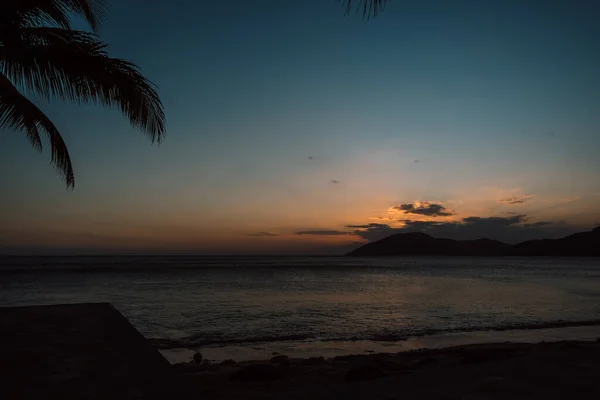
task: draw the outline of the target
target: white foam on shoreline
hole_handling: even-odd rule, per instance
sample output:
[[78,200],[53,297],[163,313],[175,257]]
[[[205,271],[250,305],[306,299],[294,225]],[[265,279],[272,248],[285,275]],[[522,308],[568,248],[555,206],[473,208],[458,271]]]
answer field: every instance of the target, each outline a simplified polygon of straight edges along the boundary
[[389,342],[379,341],[293,341],[254,343],[246,345],[240,345],[209,347],[191,349],[183,348],[164,350],[159,350],[170,363],[186,362],[190,361],[195,351],[200,351],[204,358],[215,361],[221,361],[227,359],[233,359],[237,361],[262,360],[270,359],[275,353],[285,354],[292,358],[306,358],[316,356],[332,357],[340,355],[376,353],[392,353],[412,350],[422,348],[439,348],[470,344],[501,342],[505,341],[535,343],[543,341],[579,340],[590,341],[600,337],[600,326],[586,326],[582,327],[573,327],[526,330],[487,331],[460,333],[449,333],[410,338],[404,341]]

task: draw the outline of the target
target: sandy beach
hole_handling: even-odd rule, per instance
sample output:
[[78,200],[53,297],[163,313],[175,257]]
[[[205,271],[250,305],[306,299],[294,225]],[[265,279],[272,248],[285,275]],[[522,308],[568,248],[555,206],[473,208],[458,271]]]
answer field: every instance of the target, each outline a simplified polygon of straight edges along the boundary
[[[110,303],[79,304],[26,307],[0,307],[2,326],[0,333],[0,383],[6,398],[157,399],[169,398],[236,399],[517,399],[551,399],[600,398],[600,362],[600,336],[592,338],[575,327],[562,330],[562,335],[579,333],[584,340],[564,340],[529,343],[508,340],[404,351],[385,351],[366,350],[359,354],[320,355],[314,352],[307,357],[298,357],[291,353],[272,352],[267,358],[252,360],[211,358],[209,350],[190,354],[185,362],[172,364]],[[550,337],[559,333],[547,333],[538,337]],[[524,339],[523,332],[510,334]]]
[[339,356],[331,358],[315,357],[304,359],[289,358],[283,354],[274,355],[272,360],[214,363],[209,361],[180,363],[172,367],[180,372],[190,376],[205,399],[438,399],[534,399],[600,398],[600,386],[597,381],[600,374],[600,341],[565,341],[533,344],[523,343],[499,343],[466,345],[439,349],[424,349],[398,353],[385,353]]

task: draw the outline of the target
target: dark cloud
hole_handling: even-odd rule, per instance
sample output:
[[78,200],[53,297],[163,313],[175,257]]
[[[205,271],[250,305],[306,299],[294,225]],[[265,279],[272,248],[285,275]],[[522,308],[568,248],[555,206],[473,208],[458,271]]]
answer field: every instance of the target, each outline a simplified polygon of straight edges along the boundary
[[297,235],[312,235],[329,236],[333,236],[348,235],[352,234],[351,232],[347,232],[335,230],[311,230],[307,231],[299,231],[294,233]]
[[412,230],[421,231],[429,229],[433,227],[445,225],[443,226],[449,226],[456,223],[454,222],[447,222],[445,223],[433,221],[423,221],[403,220],[406,226],[400,229],[407,230]]
[[483,225],[484,224],[494,226],[508,226],[512,225],[517,224],[524,221],[525,215],[514,215],[510,217],[477,217],[475,216],[463,218],[462,221],[467,224]]
[[526,195],[528,196],[523,196],[517,197],[515,196],[503,199],[498,200],[498,203],[508,204],[511,205],[522,204],[531,198],[535,196],[531,195]]
[[526,201],[523,199],[522,199],[515,197],[511,197],[513,198],[508,198],[499,200],[500,203],[511,204],[522,204]]
[[329,181],[331,184],[339,184],[340,182],[339,180],[335,180],[333,179]]
[[519,214],[506,217],[481,217],[473,216],[450,222],[401,220],[405,225],[401,227],[393,227],[387,224],[373,223],[358,225],[347,225],[346,228],[354,230],[350,231],[326,230],[297,232],[297,234],[312,235],[346,235],[359,237],[368,241],[375,241],[396,233],[423,232],[435,237],[462,240],[470,240],[482,238],[496,239],[508,243],[515,243],[531,239],[554,238],[566,236],[577,231],[563,223],[557,223],[545,221],[526,223],[526,215]]
[[402,204],[398,206],[393,207],[393,209],[401,211],[407,214],[415,214],[427,216],[450,216],[455,214],[454,212],[449,210],[445,207],[439,204],[432,203],[426,202],[421,202],[416,204]]
[[346,228],[367,229],[376,229],[388,227],[388,225],[387,224],[373,223],[368,223],[370,224],[356,225],[346,225]]
[[554,223],[546,221],[539,221],[541,222],[537,222],[529,224],[526,224],[523,226],[528,227],[535,227],[550,226]]
[[356,229],[350,234],[360,237],[369,241],[375,241],[395,233],[399,233],[403,232],[403,228],[395,228],[385,224],[373,223],[362,225],[348,225],[345,227],[352,229]]
[[254,232],[256,233],[251,233],[246,235],[246,236],[257,237],[273,237],[280,236],[280,234],[279,233],[263,232]]

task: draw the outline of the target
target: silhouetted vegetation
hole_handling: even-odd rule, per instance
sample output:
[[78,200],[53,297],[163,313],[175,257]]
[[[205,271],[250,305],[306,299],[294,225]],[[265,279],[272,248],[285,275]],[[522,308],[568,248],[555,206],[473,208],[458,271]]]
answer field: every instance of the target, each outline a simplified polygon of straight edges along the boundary
[[52,162],[68,186],[73,188],[75,181],[73,169],[68,150],[59,130],[41,110],[21,92],[34,93],[48,100],[56,99],[82,103],[94,103],[117,108],[130,120],[131,124],[148,134],[153,141],[160,142],[165,132],[165,117],[162,105],[154,85],[143,76],[136,65],[126,60],[109,57],[106,51],[107,45],[98,39],[95,33],[73,30],[70,19],[75,15],[79,15],[96,31],[106,14],[106,2],[102,0],[9,0],[2,4],[0,16],[0,128],[9,128],[24,132],[34,148],[42,151],[41,135],[45,134],[50,142]]
[[338,0],[338,2],[346,4],[346,13],[348,14],[352,12],[353,8],[358,12],[362,13],[363,17],[368,18],[372,16],[374,17],[378,15],[383,10],[385,6],[390,0]]

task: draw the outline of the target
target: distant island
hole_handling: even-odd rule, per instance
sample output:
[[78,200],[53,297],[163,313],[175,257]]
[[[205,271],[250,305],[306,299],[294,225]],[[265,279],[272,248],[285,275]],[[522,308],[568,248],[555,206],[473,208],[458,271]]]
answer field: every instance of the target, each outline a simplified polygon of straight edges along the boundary
[[489,239],[466,240],[462,241],[445,238],[436,238],[420,232],[395,234],[374,242],[366,244],[350,252],[347,256],[388,256],[421,255],[468,256],[600,256],[600,226],[591,231],[578,233],[558,239],[531,240],[512,245]]

